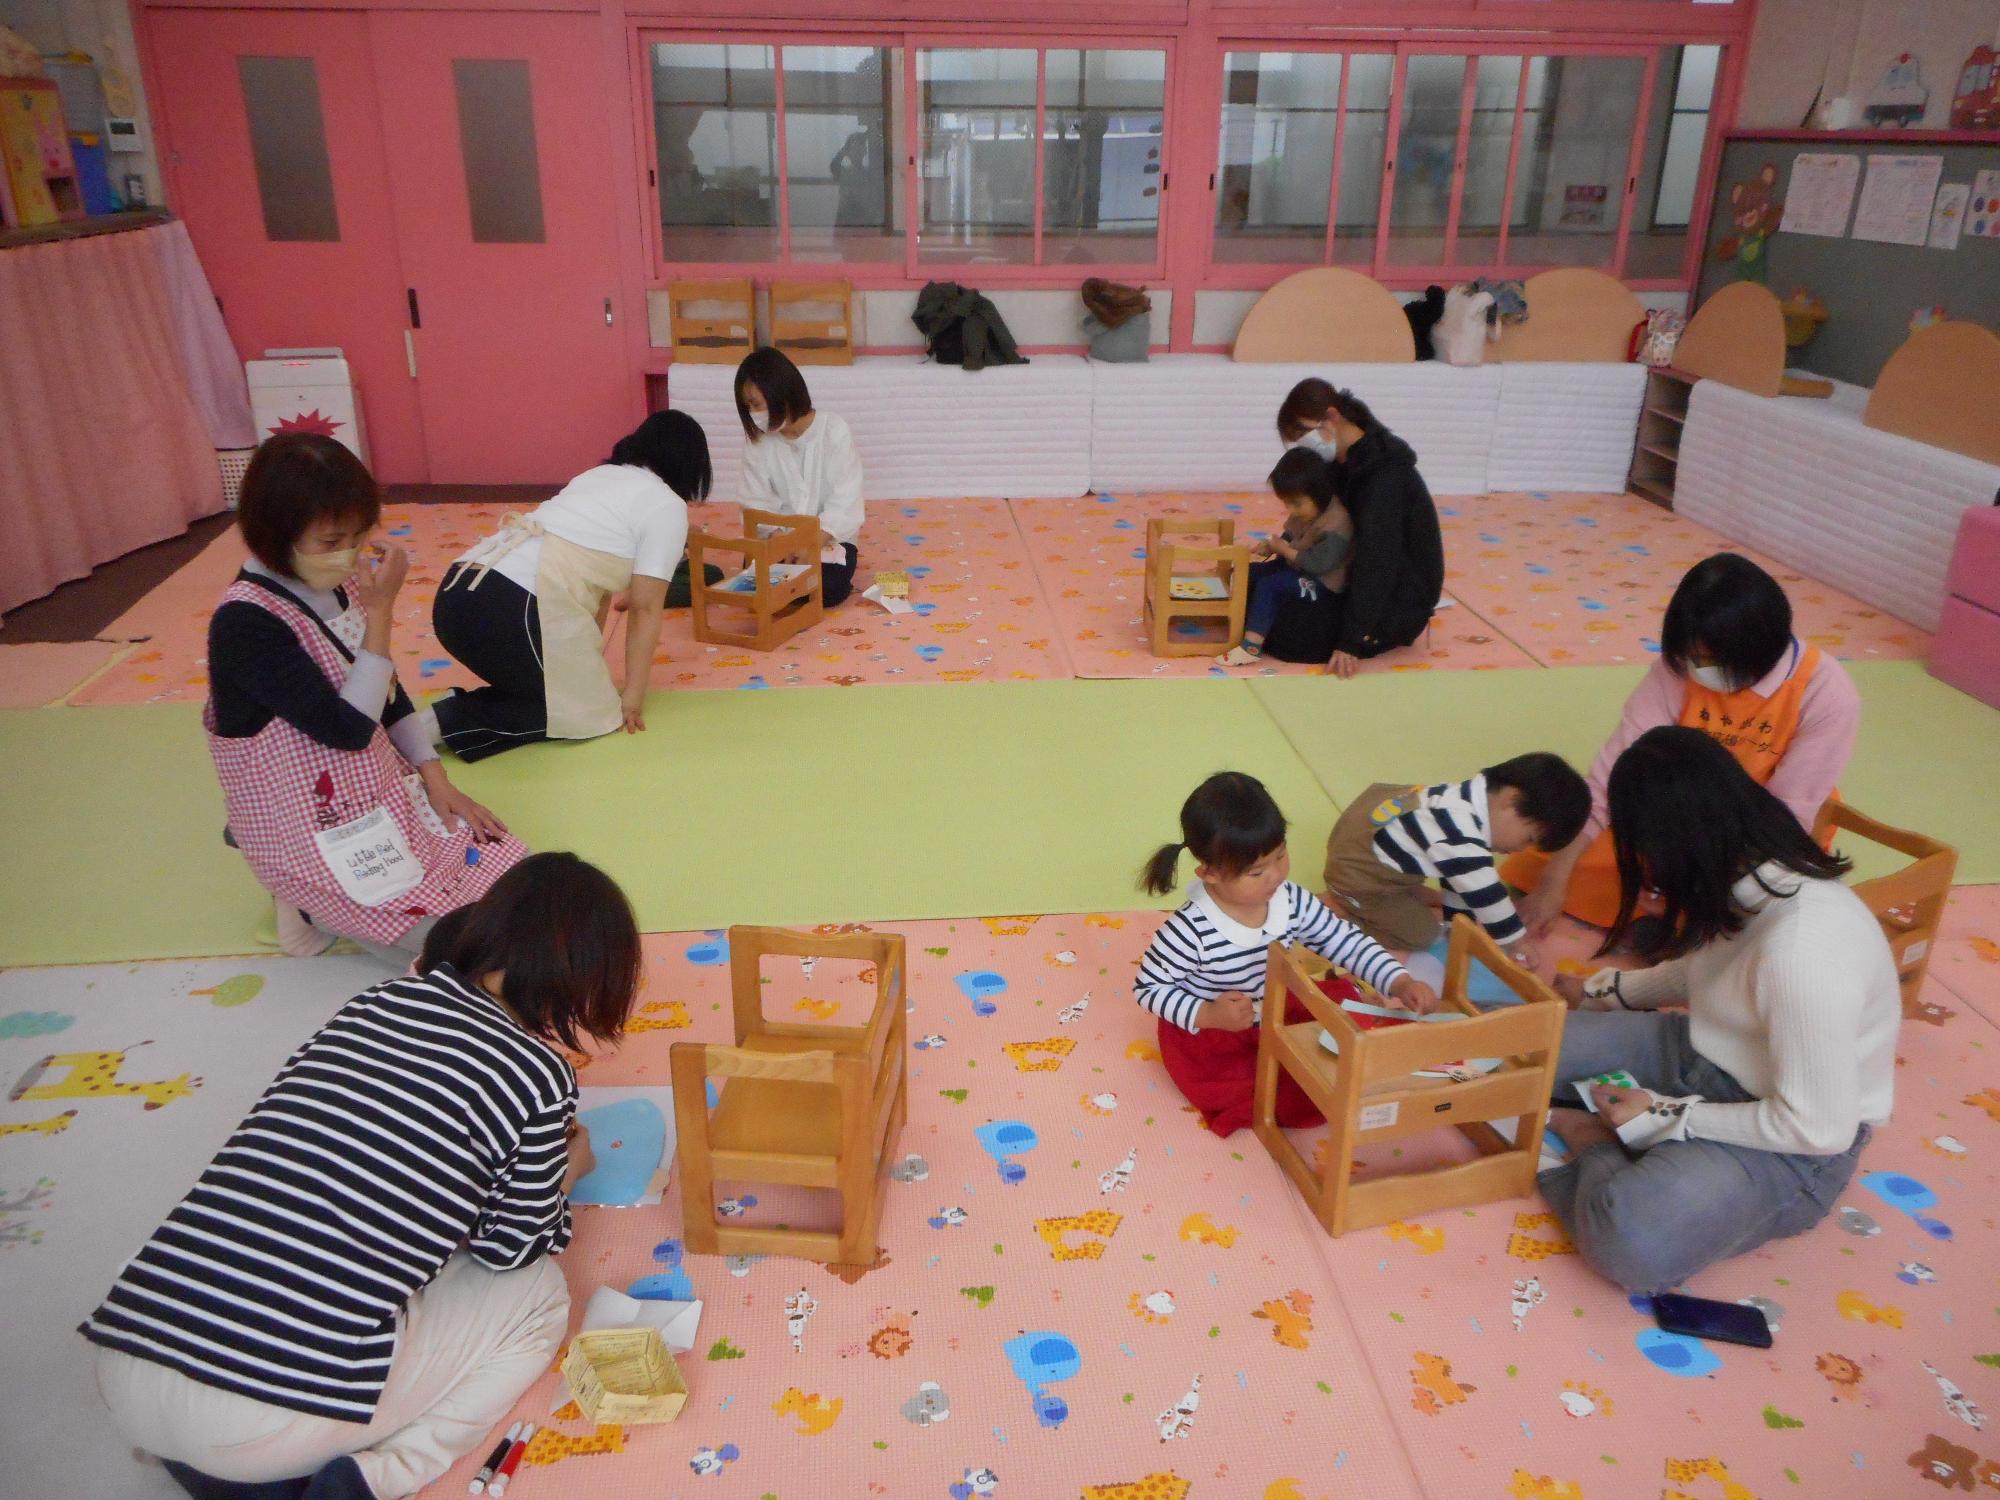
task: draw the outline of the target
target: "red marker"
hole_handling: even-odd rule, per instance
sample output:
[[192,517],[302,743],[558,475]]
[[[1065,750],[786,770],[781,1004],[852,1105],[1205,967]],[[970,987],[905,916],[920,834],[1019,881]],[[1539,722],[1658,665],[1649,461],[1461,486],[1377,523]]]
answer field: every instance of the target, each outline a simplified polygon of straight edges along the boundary
[[469,1493],[476,1495],[482,1494],[520,1435],[524,1424],[517,1422],[511,1426],[503,1437],[496,1445],[469,1485]]
[[535,1424],[525,1423],[519,1437],[491,1481],[488,1492],[492,1496],[497,1497],[503,1495],[509,1481],[521,1463],[530,1439],[537,1430]]

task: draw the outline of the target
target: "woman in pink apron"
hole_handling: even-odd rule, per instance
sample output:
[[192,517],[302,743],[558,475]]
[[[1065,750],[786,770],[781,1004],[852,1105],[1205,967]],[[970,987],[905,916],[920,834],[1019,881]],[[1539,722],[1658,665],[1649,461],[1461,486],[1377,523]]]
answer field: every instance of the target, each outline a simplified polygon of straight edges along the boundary
[[293,956],[308,956],[344,935],[376,950],[416,953],[435,918],[478,897],[527,851],[492,813],[452,786],[433,747],[431,727],[396,683],[388,653],[393,602],[409,563],[401,548],[385,548],[372,566],[361,554],[381,509],[375,482],[354,454],[330,438],[289,432],[266,441],[253,459],[243,483],[237,521],[252,555],[210,621],[210,693],[203,720],[225,800],[229,836],[277,905],[280,945]]

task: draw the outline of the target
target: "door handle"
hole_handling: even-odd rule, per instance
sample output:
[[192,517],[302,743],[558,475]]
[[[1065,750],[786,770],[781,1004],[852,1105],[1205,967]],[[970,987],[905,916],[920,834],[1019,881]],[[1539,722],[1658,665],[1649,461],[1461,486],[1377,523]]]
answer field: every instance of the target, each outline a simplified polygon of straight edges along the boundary
[[418,377],[417,359],[414,342],[413,330],[405,329],[403,335],[406,348],[406,356],[409,376],[414,380]]
[[612,298],[606,297],[603,303],[605,325],[612,326],[614,322]]
[[421,329],[421,320],[418,295],[414,288],[406,288],[406,293],[409,315],[409,322],[412,329]]

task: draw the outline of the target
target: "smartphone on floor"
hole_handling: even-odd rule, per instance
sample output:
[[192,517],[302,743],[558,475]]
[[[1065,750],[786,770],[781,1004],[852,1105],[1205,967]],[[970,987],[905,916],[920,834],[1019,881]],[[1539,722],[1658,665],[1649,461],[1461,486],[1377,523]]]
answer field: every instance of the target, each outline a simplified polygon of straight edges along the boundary
[[1659,1294],[1652,1299],[1657,1325],[1666,1332],[1707,1340],[1720,1341],[1767,1349],[1772,1346],[1772,1335],[1764,1312],[1757,1307],[1678,1294]]

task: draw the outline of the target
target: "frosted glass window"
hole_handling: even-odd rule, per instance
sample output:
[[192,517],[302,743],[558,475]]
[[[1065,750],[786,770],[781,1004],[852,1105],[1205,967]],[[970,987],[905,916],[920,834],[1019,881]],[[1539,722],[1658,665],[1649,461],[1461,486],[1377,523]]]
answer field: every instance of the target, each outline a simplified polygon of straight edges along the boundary
[[1043,260],[1045,264],[1151,264],[1156,261],[1163,160],[1166,52],[1143,49],[1052,49],[1046,53],[1043,138]]
[[1243,52],[1225,56],[1214,255],[1217,262],[1316,263],[1323,259],[1330,202],[1343,57],[1342,53]]
[[788,46],[783,48],[784,126],[791,260],[818,262],[900,263],[904,255],[904,202],[898,186],[904,156],[903,50],[868,46]]
[[523,59],[459,59],[452,60],[461,145],[470,209],[472,240],[481,243],[543,243],[545,236],[529,64]]
[[766,45],[656,43],[651,50],[651,82],[657,150],[657,177],[664,256],[670,262],[738,261],[765,262],[779,259],[776,80],[775,49]]
[[274,242],[336,242],[341,239],[314,58],[238,56],[238,74],[247,116],[250,144],[267,239]]

